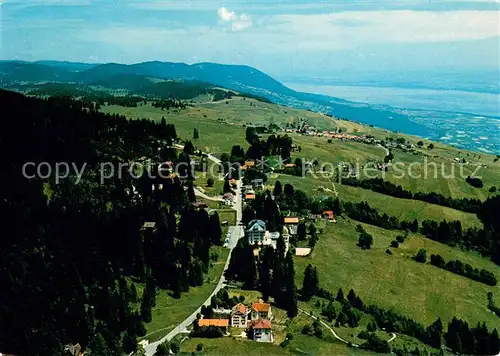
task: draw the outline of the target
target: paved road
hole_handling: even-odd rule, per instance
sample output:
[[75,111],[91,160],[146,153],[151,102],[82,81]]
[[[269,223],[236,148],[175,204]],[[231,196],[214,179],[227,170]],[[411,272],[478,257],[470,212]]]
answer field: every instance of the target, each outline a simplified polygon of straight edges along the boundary
[[[224,274],[227,269],[228,268],[232,252],[238,241],[243,235],[243,230],[239,223],[242,217],[242,205],[241,188],[242,182],[237,180],[236,199],[236,203],[233,208],[236,210],[237,219],[236,220],[236,226],[233,226],[231,230],[231,239],[228,246],[229,252],[224,268],[216,287],[207,299],[202,305],[207,307],[211,302],[211,298],[219,292],[225,285],[225,278]],[[201,312],[201,306],[196,310],[182,322],[160,340],[149,344],[145,348],[145,352],[146,356],[153,356],[156,351],[158,345],[168,340],[170,340],[178,334],[186,332],[188,326],[192,324],[196,319],[196,315]]]
[[393,341],[395,338],[396,340],[396,334],[394,333],[392,333],[392,337],[388,340],[389,343]]
[[209,196],[203,193],[199,190],[195,188],[194,189],[195,195],[198,196],[199,196],[205,199],[213,201],[222,201],[224,200],[220,197],[215,197]]
[[[221,160],[211,154],[207,153],[205,153],[209,159],[218,164],[222,163],[221,162]],[[179,149],[183,149],[184,147],[183,145],[179,144],[174,144],[173,146]]]

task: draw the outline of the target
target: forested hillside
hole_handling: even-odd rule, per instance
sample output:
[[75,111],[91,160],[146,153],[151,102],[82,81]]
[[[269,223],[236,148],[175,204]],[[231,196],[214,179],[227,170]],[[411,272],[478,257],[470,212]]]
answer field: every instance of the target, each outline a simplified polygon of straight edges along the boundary
[[[144,323],[151,321],[151,308],[154,304],[157,288],[170,289],[174,298],[204,282],[204,275],[210,267],[210,246],[221,244],[221,231],[217,214],[209,215],[204,209],[194,211],[182,186],[190,182],[178,177],[152,178],[146,175],[134,182],[125,168],[101,181],[101,162],[107,162],[109,168],[147,154],[160,160],[157,150],[176,139],[175,127],[164,122],[156,123],[145,120],[129,121],[117,115],[107,115],[91,110],[83,110],[79,102],[58,98],[42,100],[0,90],[0,148],[4,155],[0,174],[0,211],[4,225],[0,248],[0,351],[19,355],[64,355],[64,344],[79,343],[93,355],[115,355],[136,350],[137,337],[145,334]],[[66,162],[81,172],[81,181],[73,171],[57,184],[54,175],[47,175],[47,167]],[[141,229],[145,221],[156,222],[156,229]],[[180,154],[179,161],[190,162],[188,154]],[[138,284],[145,286],[141,297]],[[45,161],[37,175],[35,168]],[[35,164],[26,168],[27,161]]]

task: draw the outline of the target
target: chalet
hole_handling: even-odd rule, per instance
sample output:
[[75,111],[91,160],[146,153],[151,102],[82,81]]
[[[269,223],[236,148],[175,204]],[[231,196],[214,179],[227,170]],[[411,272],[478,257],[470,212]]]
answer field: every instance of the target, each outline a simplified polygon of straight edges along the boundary
[[252,220],[248,225],[245,234],[247,238],[250,245],[252,245],[256,243],[263,243],[266,232],[266,226],[263,220]]
[[249,322],[249,326],[251,338],[255,341],[260,342],[273,342],[272,325],[270,321],[266,320],[256,320]]
[[220,329],[225,332],[226,332],[229,325],[229,319],[202,319],[198,320],[198,326],[201,327],[207,327],[211,326],[216,327]]
[[254,167],[255,165],[255,161],[251,160],[247,160],[245,163],[245,166],[250,167]]
[[238,304],[232,308],[231,317],[231,325],[234,327],[243,328],[247,328],[248,324],[249,316],[250,312],[249,308],[245,306],[246,305],[239,303],[241,304]]
[[256,198],[255,194],[250,193],[246,193],[245,195],[245,199],[248,200],[254,200]]
[[251,307],[251,320],[253,321],[261,319],[265,319],[270,320],[272,319],[271,305],[267,303],[259,302],[257,303],[253,303]]

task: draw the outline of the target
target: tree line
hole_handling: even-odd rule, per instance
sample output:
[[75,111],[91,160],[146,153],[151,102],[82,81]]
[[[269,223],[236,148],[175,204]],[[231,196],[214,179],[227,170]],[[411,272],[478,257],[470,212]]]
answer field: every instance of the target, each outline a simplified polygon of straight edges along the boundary
[[449,271],[456,274],[467,277],[469,278],[491,286],[495,286],[497,284],[497,280],[495,276],[492,272],[482,269],[473,268],[470,264],[461,262],[460,260],[448,261],[447,263],[440,254],[432,254],[430,257],[430,263],[435,266]]
[[258,128],[254,127],[246,127],[245,137],[250,146],[246,153],[246,157],[250,159],[262,159],[263,157],[267,157],[271,155],[279,155],[284,160],[289,160],[292,149],[292,139],[287,135],[282,136],[280,135],[272,135],[268,136],[267,140],[260,140]]
[[406,190],[401,186],[385,180],[381,178],[376,178],[360,180],[355,177],[342,178],[342,183],[346,185],[368,189],[383,194],[405,199],[410,199],[422,201],[429,203],[448,207],[454,209],[472,213],[477,213],[482,203],[479,199],[471,198],[458,198],[446,197],[440,193],[430,192],[421,192],[413,193],[410,191]]

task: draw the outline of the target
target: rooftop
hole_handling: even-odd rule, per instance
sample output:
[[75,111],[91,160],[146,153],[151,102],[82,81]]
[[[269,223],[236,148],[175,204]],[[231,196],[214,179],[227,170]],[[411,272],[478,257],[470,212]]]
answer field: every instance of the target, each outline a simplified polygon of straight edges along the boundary
[[295,255],[298,256],[308,256],[310,254],[311,250],[311,248],[302,248],[298,247],[296,248],[295,249]]
[[284,223],[287,224],[294,224],[299,223],[299,218],[297,217],[285,217],[284,219]]
[[272,325],[270,321],[261,319],[259,320],[251,321],[250,323],[250,327],[256,329],[272,329]]
[[240,303],[235,306],[234,306],[232,310],[236,313],[236,312],[240,313],[245,314],[248,312],[248,309],[244,304]]
[[253,303],[252,306],[252,310],[258,311],[261,312],[268,312],[270,308],[270,304],[266,303]]
[[198,325],[201,327],[211,326],[222,327],[228,327],[229,325],[229,320],[227,319],[200,319]]

